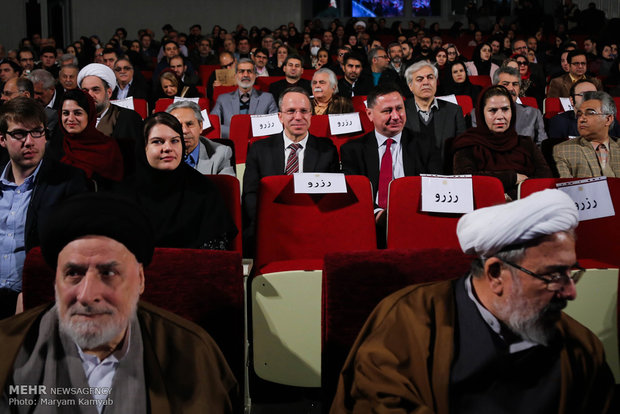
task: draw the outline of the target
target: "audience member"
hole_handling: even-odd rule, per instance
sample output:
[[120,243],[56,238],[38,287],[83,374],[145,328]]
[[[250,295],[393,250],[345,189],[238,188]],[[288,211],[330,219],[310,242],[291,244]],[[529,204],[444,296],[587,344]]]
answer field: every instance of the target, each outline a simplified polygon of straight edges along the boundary
[[368,94],[373,86],[371,79],[363,74],[362,56],[352,53],[348,53],[343,57],[344,67],[344,77],[338,81],[338,87],[340,95],[344,97],[363,96]]
[[297,55],[289,55],[284,62],[283,69],[286,78],[272,83],[269,87],[269,91],[273,96],[275,101],[279,101],[280,94],[287,89],[294,86],[298,86],[304,89],[309,94],[311,94],[311,85],[309,81],[300,77],[303,75],[303,62],[301,57]]
[[[567,62],[569,65],[569,72],[561,76],[555,78],[551,80],[547,94],[547,97],[569,97],[570,86],[578,80],[587,78],[586,74],[587,64],[586,53],[582,50],[573,50],[567,54]],[[595,78],[591,78],[598,90],[602,89],[601,81]]]
[[334,72],[327,68],[320,68],[314,74],[311,83],[313,95],[312,103],[313,109],[313,115],[350,113],[355,111],[351,99],[338,95],[338,81]]

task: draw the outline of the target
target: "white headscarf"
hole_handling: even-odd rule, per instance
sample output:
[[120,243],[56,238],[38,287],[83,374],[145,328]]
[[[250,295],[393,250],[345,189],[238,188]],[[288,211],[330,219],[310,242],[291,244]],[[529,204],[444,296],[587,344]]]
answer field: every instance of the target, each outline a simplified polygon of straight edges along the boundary
[[91,63],[86,66],[78,73],[77,82],[80,88],[83,79],[88,76],[96,76],[105,81],[113,91],[117,85],[116,78],[114,73],[112,69],[107,66],[103,64],[97,63]]

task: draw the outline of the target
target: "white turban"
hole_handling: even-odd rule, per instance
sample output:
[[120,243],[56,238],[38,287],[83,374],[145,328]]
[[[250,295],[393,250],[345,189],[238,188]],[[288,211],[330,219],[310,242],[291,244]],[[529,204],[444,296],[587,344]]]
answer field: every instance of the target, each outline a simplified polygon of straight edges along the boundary
[[578,212],[574,202],[566,193],[556,189],[548,189],[533,194],[522,199],[504,204],[479,209],[465,215],[459,220],[457,227],[457,235],[463,252],[487,258],[492,256],[507,246],[519,244],[561,231],[568,231],[575,228],[578,223]]
[[77,82],[80,87],[83,79],[88,76],[96,76],[105,81],[113,91],[117,85],[115,75],[112,69],[107,66],[103,64],[97,63],[91,63],[86,66],[78,73]]

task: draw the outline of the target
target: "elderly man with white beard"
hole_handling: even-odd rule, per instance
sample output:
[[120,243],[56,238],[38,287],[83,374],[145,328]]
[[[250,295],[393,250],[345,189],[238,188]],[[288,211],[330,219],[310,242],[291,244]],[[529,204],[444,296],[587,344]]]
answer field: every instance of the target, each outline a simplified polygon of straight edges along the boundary
[[271,93],[258,91],[254,87],[255,82],[257,77],[255,64],[250,58],[241,58],[237,64],[235,77],[238,87],[235,91],[218,96],[217,100],[211,113],[219,116],[221,125],[221,130],[222,138],[228,138],[231,119],[233,115],[242,114],[248,114],[253,115],[277,113],[278,109],[273,96]]
[[463,216],[457,225],[457,235],[464,253],[478,256],[472,263],[471,273],[458,279],[410,286],[387,297],[375,309],[362,329],[343,368],[331,413],[412,412],[444,414],[453,413],[606,413],[614,393],[614,380],[605,358],[602,344],[594,334],[561,311],[569,301],[576,298],[577,269],[574,230],[578,222],[578,213],[571,198],[560,190],[554,189],[536,193],[514,202],[476,210]]
[[48,264],[56,269],[55,289],[56,300],[54,305],[43,305],[0,322],[0,342],[4,351],[0,368],[0,412],[21,413],[156,413],[232,413],[237,403],[237,384],[222,354],[210,336],[198,326],[169,312],[139,300],[145,288],[144,267],[150,263],[153,255],[153,231],[147,217],[136,204],[120,196],[101,193],[88,193],[68,199],[57,206],[40,225],[42,255]]
[[338,95],[338,80],[335,74],[331,69],[325,68],[321,68],[314,73],[311,84],[313,95],[312,103],[313,109],[313,115],[350,113],[354,111],[353,103],[350,98],[344,97]]

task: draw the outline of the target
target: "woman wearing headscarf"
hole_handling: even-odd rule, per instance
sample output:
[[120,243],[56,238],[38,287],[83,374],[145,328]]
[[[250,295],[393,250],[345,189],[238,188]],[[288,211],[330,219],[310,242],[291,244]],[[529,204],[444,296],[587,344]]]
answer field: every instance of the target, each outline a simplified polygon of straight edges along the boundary
[[136,173],[123,182],[118,191],[134,198],[144,208],[152,223],[155,234],[155,246],[161,247],[217,249],[222,250],[228,248],[237,231],[223,200],[217,189],[207,178],[185,163],[185,149],[182,126],[175,117],[167,113],[159,112],[146,119],[144,129],[144,140],[136,146]]
[[457,95],[465,95],[470,96],[474,105],[476,105],[478,101],[478,97],[482,88],[481,86],[472,84],[469,80],[464,63],[456,61],[451,63],[446,70],[447,74],[445,80],[440,87],[441,95],[448,95],[452,94]]
[[456,137],[452,145],[454,174],[490,175],[500,179],[508,199],[516,199],[518,184],[528,178],[547,178],[553,176],[541,152],[530,137],[520,136],[516,133],[515,126],[516,121],[515,112],[515,104],[511,98],[509,91],[504,86],[496,85],[484,89],[481,93],[476,111],[478,126],[467,130],[464,134]]
[[494,73],[499,67],[491,61],[492,49],[490,43],[481,43],[474,49],[472,61],[466,62],[467,71],[469,76],[489,76],[492,78]]

